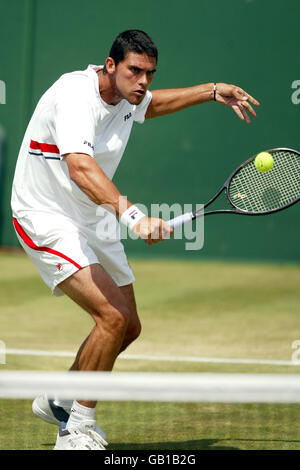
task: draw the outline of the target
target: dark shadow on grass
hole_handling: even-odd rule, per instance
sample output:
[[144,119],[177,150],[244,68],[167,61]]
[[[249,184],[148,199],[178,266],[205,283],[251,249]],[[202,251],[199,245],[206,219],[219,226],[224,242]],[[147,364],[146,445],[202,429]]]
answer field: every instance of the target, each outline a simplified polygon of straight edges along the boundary
[[142,443],[113,443],[109,445],[107,450],[171,450],[235,450],[240,450],[236,447],[226,446],[219,446],[215,445],[221,440],[217,439],[202,439],[200,440],[195,440],[180,442],[164,442]]
[[53,443],[44,443],[40,445],[43,447],[45,447],[45,450],[49,450],[54,448],[55,444],[55,442],[51,442]]
[[[141,450],[190,450],[241,450],[234,445],[230,445],[230,442],[254,442],[269,443],[276,442],[284,444],[285,443],[300,443],[300,440],[267,439],[255,439],[227,438],[225,437],[221,439],[206,439],[194,440],[179,442],[162,442],[140,443],[110,443],[107,449],[108,451],[121,450],[130,450],[134,451]],[[45,450],[51,450],[55,446],[55,442],[43,443],[42,446]],[[218,445],[220,441],[225,441],[229,443],[229,445]]]
[[251,439],[233,438],[229,438],[231,439],[226,439],[226,441],[236,441],[255,442],[273,442],[292,443],[299,443],[300,445],[300,440],[294,440],[290,439],[286,440],[282,439]]
[[[141,450],[210,450],[240,450],[236,447],[222,446],[217,446],[213,445],[220,441],[216,439],[203,439],[201,440],[196,440],[180,442],[164,442],[142,443],[110,443],[107,449],[108,451],[119,450],[134,450],[132,451]],[[50,443],[43,443],[41,446],[47,450],[53,449],[55,442]]]

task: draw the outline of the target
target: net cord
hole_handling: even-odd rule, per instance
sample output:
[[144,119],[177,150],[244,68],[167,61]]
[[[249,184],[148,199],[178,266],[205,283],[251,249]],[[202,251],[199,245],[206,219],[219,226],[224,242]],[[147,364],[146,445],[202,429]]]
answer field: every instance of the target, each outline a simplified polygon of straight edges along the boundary
[[294,374],[245,374],[171,373],[87,372],[5,371],[0,371],[0,398],[8,399],[34,399],[38,394],[47,393],[49,398],[59,395],[63,399],[76,399],[107,401],[152,401],[191,402],[258,403],[300,403],[300,375]]

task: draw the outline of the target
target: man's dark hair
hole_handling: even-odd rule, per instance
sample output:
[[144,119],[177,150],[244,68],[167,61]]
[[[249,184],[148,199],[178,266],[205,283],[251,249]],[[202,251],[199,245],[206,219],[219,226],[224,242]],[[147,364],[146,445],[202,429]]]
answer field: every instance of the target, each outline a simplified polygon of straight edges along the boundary
[[[146,53],[148,56],[153,57],[158,61],[158,52],[156,47],[152,39],[144,32],[140,30],[126,30],[118,35],[114,41],[109,52],[109,56],[113,58],[116,65],[120,62],[125,59],[126,55],[130,52],[134,52],[140,54]],[[102,72],[106,72],[105,66]]]

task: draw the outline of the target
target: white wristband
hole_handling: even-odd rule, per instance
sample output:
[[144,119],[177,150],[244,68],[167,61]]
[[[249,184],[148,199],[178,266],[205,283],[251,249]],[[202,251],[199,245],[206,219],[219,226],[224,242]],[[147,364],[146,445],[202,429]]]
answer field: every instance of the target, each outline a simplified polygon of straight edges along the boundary
[[133,205],[132,205],[123,213],[120,219],[121,222],[132,230],[133,228],[145,215],[137,206]]

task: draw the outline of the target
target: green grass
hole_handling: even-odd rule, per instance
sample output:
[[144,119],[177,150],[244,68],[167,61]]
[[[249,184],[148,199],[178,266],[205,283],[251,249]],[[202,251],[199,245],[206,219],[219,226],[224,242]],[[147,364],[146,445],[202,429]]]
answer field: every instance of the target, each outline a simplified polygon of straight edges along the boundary
[[[189,262],[166,260],[132,260],[131,264],[137,280],[135,286],[138,309],[143,326],[142,335],[126,352],[132,354],[287,360],[291,360],[292,342],[300,337],[299,326],[300,300],[300,267],[285,265],[261,265],[237,263]],[[98,420],[108,433],[111,449],[300,449],[300,407],[296,405],[168,404],[130,403],[99,403],[97,407]],[[44,284],[28,258],[20,254],[0,254],[0,340],[5,342],[7,348],[75,351],[94,325],[89,316],[66,297],[54,298]],[[0,449],[51,449],[55,441],[56,429],[32,416],[30,400],[0,400]],[[121,371],[214,372],[299,373],[300,367],[251,364],[223,364],[130,360],[118,359],[115,369]],[[67,370],[73,360],[67,358],[7,355],[6,364],[0,366],[0,370]]]
[[[99,404],[97,410],[98,421],[107,433],[110,444],[108,450],[202,450],[206,449],[273,450],[300,450],[300,405],[221,404],[181,403],[144,403],[108,402]],[[50,450],[54,447],[57,430],[56,426],[50,425],[34,417],[31,412],[31,402],[24,400],[0,400],[1,421],[0,423],[1,449],[30,450]]]

